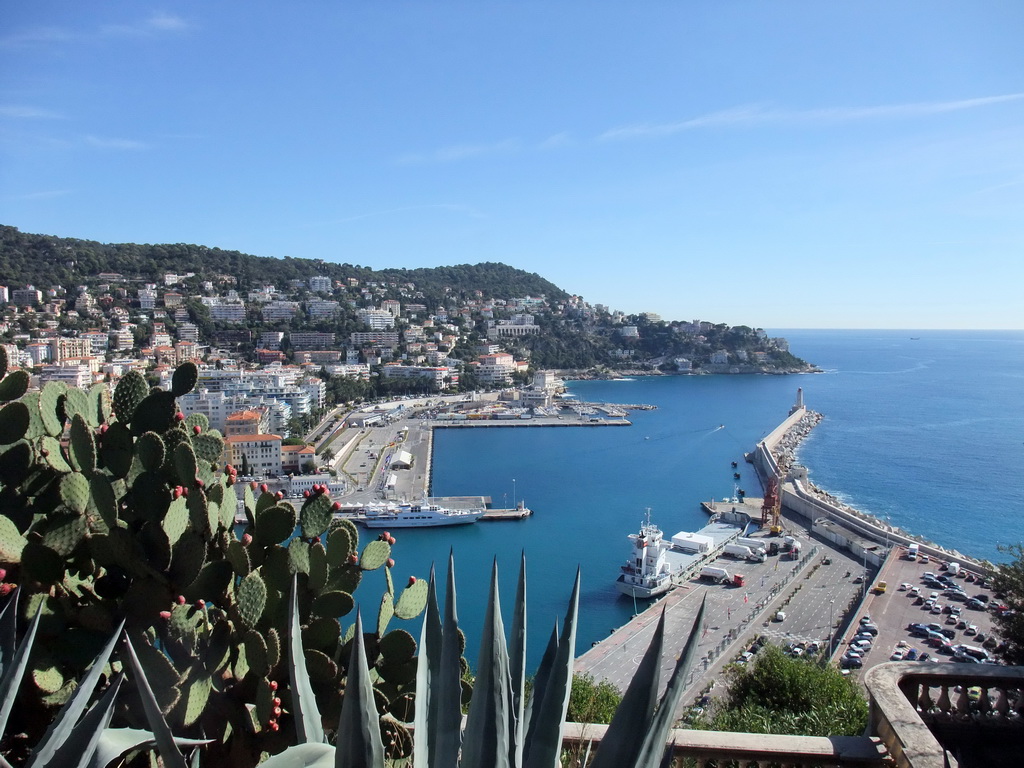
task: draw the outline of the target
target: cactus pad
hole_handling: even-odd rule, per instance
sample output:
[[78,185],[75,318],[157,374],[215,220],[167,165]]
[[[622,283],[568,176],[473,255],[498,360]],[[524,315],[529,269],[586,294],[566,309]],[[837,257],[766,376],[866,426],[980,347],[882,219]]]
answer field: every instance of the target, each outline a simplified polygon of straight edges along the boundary
[[[80,415],[87,425],[89,424],[89,417],[90,403],[89,396],[86,391],[75,388],[68,388],[66,392],[63,407],[67,419],[71,419],[76,415]],[[40,406],[43,406],[42,397]]]
[[391,553],[391,546],[385,541],[378,540],[369,543],[364,549],[360,561],[360,567],[364,570],[374,570],[384,565],[389,558]]
[[247,548],[239,540],[230,540],[225,549],[225,555],[227,559],[231,564],[237,576],[246,577],[252,569],[252,565]]
[[133,435],[138,436],[148,431],[152,431],[160,433],[167,431],[174,423],[174,416],[176,412],[176,405],[174,396],[169,392],[154,390],[142,400],[135,409],[131,422],[131,430]]
[[305,542],[300,539],[296,538],[290,542],[288,547],[289,563],[289,568],[292,573],[303,573],[308,575],[310,566],[309,547]]
[[30,415],[28,407],[23,402],[12,402],[0,408],[0,444],[4,445],[13,443],[25,437],[29,429]]
[[186,531],[173,546],[170,573],[172,580],[181,587],[187,587],[195,581],[206,561],[206,546],[201,536],[192,531]]
[[104,525],[108,528],[116,526],[117,522],[117,498],[108,476],[96,474],[90,480],[90,486],[91,498],[90,509],[98,514]]
[[111,407],[109,391],[106,385],[98,383],[92,386],[88,392],[89,402],[87,412],[83,414],[87,422],[92,427],[96,428],[108,421],[111,413]]
[[21,560],[21,555],[27,541],[7,515],[0,515],[0,562],[7,564],[18,564]]
[[346,563],[350,555],[356,552],[356,542],[351,537],[349,530],[344,527],[334,527],[329,533],[327,539],[327,555],[328,565],[333,569]]
[[198,368],[193,362],[185,362],[177,367],[172,376],[172,381],[171,392],[174,397],[179,397],[189,393],[196,385],[198,378]]
[[42,457],[48,466],[60,473],[68,473],[73,471],[71,466],[66,461],[59,441],[50,435],[45,435],[37,439],[36,448],[37,454]]
[[71,420],[69,447],[69,456],[71,465],[80,472],[90,473],[96,468],[96,446],[92,431],[81,415],[77,413]]
[[30,381],[30,377],[27,371],[19,369],[11,372],[0,381],[0,401],[5,402],[16,400],[24,395],[28,389]]
[[62,434],[64,427],[64,419],[66,415],[62,402],[67,391],[67,385],[62,382],[50,381],[43,386],[39,396],[40,415],[47,434],[51,436],[58,436]]
[[385,593],[382,597],[378,615],[377,632],[378,636],[382,636],[386,633],[388,624],[389,624],[394,614],[394,602],[391,593]]
[[264,636],[266,642],[267,654],[267,663],[272,668],[277,666],[281,659],[281,643],[280,636],[275,628],[270,628]]
[[250,672],[260,677],[264,676],[271,670],[268,662],[267,645],[263,636],[255,630],[247,630],[243,638],[243,643]]
[[164,463],[166,447],[162,439],[156,432],[146,432],[139,437],[135,444],[136,453],[142,465],[145,469],[154,471],[160,468]]
[[241,580],[236,589],[236,603],[241,619],[249,628],[255,628],[262,617],[267,598],[267,587],[259,572],[253,572]]
[[327,561],[327,556],[325,548],[322,543],[314,543],[309,548],[309,577],[308,588],[314,593],[321,593],[326,585],[329,574],[329,567]]
[[387,664],[396,664],[411,660],[415,654],[417,645],[415,640],[410,633],[402,629],[397,629],[389,632],[382,637],[379,644],[381,654]]
[[316,494],[306,501],[300,512],[300,521],[303,537],[308,538],[318,537],[328,530],[332,519],[333,513],[331,508],[332,504],[327,494]]
[[185,497],[178,497],[171,502],[165,514],[161,524],[169,542],[172,548],[177,543],[189,525],[189,512]]
[[224,440],[216,430],[212,430],[208,432],[203,432],[192,437],[192,441],[193,447],[198,458],[209,463],[217,462],[221,458],[224,448]]
[[60,484],[60,492],[62,503],[77,514],[82,515],[86,512],[89,504],[91,492],[90,483],[83,474],[76,472],[62,476]]
[[113,423],[101,437],[100,454],[104,465],[115,478],[125,478],[131,469],[133,458],[133,444],[131,434],[127,427],[120,423]]
[[279,543],[291,536],[296,526],[296,514],[294,508],[288,504],[275,504],[264,508],[257,512],[256,523],[253,533],[255,538],[263,544]]
[[320,617],[311,621],[302,633],[303,648],[319,649],[332,654],[337,647],[341,630],[339,622],[336,618]]
[[212,681],[209,675],[202,674],[192,677],[182,688],[183,703],[179,703],[178,707],[182,712],[183,724],[188,727],[196,723],[206,708],[212,688]]
[[332,590],[315,597],[312,604],[312,611],[315,615],[323,617],[337,618],[348,614],[355,607],[352,595],[344,591]]
[[149,393],[149,388],[143,375],[134,369],[124,375],[115,387],[112,404],[114,412],[120,422],[126,424],[130,423],[136,409]]
[[181,442],[174,449],[174,465],[178,476],[179,482],[187,487],[191,487],[194,484],[197,477],[198,468],[196,455],[192,447],[186,442]]
[[310,679],[320,684],[329,684],[337,678],[339,670],[337,664],[325,654],[319,651],[310,649],[305,651],[305,660]]
[[428,589],[428,582],[423,579],[419,579],[414,583],[408,586],[403,590],[395,605],[395,614],[398,618],[406,620],[414,618],[422,612],[426,605]]
[[21,563],[24,573],[33,579],[47,585],[60,581],[63,577],[65,570],[65,563],[63,558],[52,549],[42,544],[28,541],[21,553]]

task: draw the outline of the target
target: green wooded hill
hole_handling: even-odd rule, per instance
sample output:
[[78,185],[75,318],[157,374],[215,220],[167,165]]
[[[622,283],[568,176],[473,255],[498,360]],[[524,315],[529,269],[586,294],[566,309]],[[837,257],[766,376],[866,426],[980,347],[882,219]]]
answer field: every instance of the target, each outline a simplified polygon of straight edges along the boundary
[[15,289],[29,284],[44,288],[55,284],[70,288],[104,272],[114,272],[161,284],[164,272],[186,273],[194,272],[198,278],[210,279],[219,274],[235,276],[240,293],[268,283],[284,288],[291,279],[305,281],[313,275],[324,275],[336,280],[355,278],[362,282],[412,282],[427,302],[449,304],[478,290],[487,298],[507,298],[545,295],[549,300],[565,299],[569,294],[544,278],[500,263],[485,263],[432,268],[375,270],[363,266],[289,257],[279,259],[190,244],[106,244],[93,241],[25,233],[12,226],[0,226],[0,282]]

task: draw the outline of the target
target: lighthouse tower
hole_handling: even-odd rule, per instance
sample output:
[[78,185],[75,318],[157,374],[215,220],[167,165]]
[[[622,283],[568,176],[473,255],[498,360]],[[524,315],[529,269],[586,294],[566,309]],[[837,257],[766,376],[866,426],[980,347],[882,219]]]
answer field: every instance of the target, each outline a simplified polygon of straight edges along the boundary
[[794,405],[791,409],[790,414],[796,413],[796,412],[804,409],[803,394],[802,388],[798,388],[797,391],[796,401]]

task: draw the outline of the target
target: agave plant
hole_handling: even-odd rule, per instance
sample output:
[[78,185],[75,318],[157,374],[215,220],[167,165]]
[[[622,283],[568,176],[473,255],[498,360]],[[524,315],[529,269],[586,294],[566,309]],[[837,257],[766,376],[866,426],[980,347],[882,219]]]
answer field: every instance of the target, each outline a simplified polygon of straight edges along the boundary
[[[209,741],[174,738],[161,713],[128,637],[123,632],[123,621],[87,671],[57,715],[38,744],[30,748],[25,763],[30,768],[103,768],[118,762],[127,753],[158,748],[164,765],[170,768],[185,768],[186,763],[178,747],[203,745]],[[20,685],[29,667],[29,659],[43,612],[39,609],[21,642],[16,647],[18,601],[20,590],[15,590],[0,615],[0,730],[6,741],[8,720]],[[118,640],[123,638],[142,700],[147,720],[153,730],[110,727],[115,705],[124,681],[124,673],[115,673],[109,663]],[[89,708],[88,703],[97,687],[102,685],[104,689],[98,700]],[[0,757],[0,767],[10,766],[5,758]]]
[[[497,564],[493,568],[476,680],[465,724],[462,715],[463,689],[460,633],[458,629],[454,561],[450,554],[443,618],[438,607],[434,574],[429,578],[426,614],[422,626],[417,663],[413,760],[413,768],[554,768],[559,765],[572,676],[580,581],[577,575],[561,629],[556,625],[537,671],[528,701],[525,694],[526,602],[525,557],[521,563],[514,609],[510,645],[506,639],[500,608]],[[263,763],[266,768],[384,768],[385,755],[365,650],[361,620],[357,617],[350,653],[347,683],[334,746],[325,742],[315,698],[310,692],[293,596],[289,659],[298,743]],[[664,647],[665,619],[663,612],[653,638],[591,764],[597,768],[653,768],[662,764],[666,742],[697,648],[698,632],[706,609],[702,603],[684,649],[660,698],[660,661]]]

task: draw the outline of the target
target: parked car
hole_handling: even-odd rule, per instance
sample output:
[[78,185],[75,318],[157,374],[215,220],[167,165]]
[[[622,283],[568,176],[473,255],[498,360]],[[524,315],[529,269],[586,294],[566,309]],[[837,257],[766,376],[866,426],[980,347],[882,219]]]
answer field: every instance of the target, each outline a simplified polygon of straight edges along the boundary
[[897,648],[893,652],[890,657],[890,661],[902,661],[904,658],[904,653],[902,649]]
[[844,669],[859,669],[863,667],[863,662],[861,658],[844,657],[840,663],[840,667]]
[[984,603],[976,599],[973,598],[966,601],[966,606],[971,609],[976,610],[983,610],[988,606]]
[[866,632],[874,636],[878,634],[878,628],[873,624],[861,624],[859,631],[862,632]]
[[964,631],[966,635],[976,635],[978,632],[978,628],[975,624],[970,624]]
[[905,653],[904,660],[910,661],[914,661],[918,659],[918,652],[916,648],[909,648]]
[[904,582],[899,585],[898,590],[899,591],[906,591],[910,590],[912,586],[910,583]]

